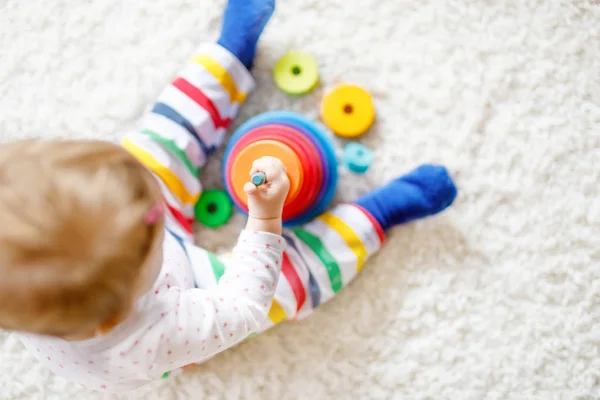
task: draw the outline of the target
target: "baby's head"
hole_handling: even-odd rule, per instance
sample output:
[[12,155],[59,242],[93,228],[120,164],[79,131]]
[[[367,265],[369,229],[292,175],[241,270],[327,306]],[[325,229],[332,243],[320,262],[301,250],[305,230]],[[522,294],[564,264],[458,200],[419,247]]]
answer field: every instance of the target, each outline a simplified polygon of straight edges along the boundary
[[30,140],[0,146],[0,328],[63,337],[82,335],[102,329],[127,315],[140,293],[157,272],[150,262],[160,250],[163,222],[161,217],[154,221],[147,221],[148,214],[161,202],[160,190],[152,174],[125,150],[113,144],[99,141],[52,141]]

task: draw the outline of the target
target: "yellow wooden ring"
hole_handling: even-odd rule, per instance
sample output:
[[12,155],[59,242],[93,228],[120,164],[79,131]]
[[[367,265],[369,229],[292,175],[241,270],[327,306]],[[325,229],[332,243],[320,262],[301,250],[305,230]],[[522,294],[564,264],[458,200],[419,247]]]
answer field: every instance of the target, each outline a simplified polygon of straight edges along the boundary
[[340,136],[348,138],[356,137],[365,133],[375,121],[375,110],[371,95],[365,90],[355,85],[347,84],[340,84],[328,92],[323,98],[321,106],[321,117],[324,123],[335,133]]

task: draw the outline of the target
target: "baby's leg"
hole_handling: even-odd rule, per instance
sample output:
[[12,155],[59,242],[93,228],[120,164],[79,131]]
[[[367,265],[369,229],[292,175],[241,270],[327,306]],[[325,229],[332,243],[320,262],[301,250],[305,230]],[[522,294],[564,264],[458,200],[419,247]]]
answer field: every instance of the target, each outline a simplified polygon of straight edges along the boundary
[[455,200],[457,190],[444,167],[425,165],[363,196],[354,204],[342,204],[300,228],[284,232],[284,236],[289,246],[284,255],[282,272],[271,311],[265,329],[286,319],[300,319],[305,317],[320,305],[331,299],[358,274],[371,256],[380,249],[384,241],[384,232],[396,225],[437,214],[446,208]]
[[218,43],[207,43],[199,46],[194,52],[185,67],[163,91],[151,110],[143,119],[139,130],[125,137],[122,145],[155,174],[162,188],[167,205],[167,225],[171,231],[184,240],[192,240],[192,227],[195,205],[201,195],[200,172],[208,158],[223,142],[228,127],[254,86],[254,81],[248,70],[251,65],[260,34],[273,12],[274,0],[229,0],[223,20],[223,30]]
[[219,44],[227,49],[233,54],[250,70],[252,66],[258,40],[263,30],[273,13],[275,6],[275,0],[229,0],[224,15],[221,35],[218,41]]
[[450,176],[444,167],[426,164],[359,198],[356,203],[370,213],[380,224],[385,231],[396,225],[410,222],[414,220],[438,213],[448,207],[454,200],[457,194],[457,190]]
[[[284,237],[288,244],[281,267],[281,273],[269,318],[264,325],[266,329],[286,319],[300,319],[307,316],[320,305],[331,299],[358,274],[370,256],[380,249],[384,241],[384,231],[397,225],[439,213],[451,204],[456,196],[456,188],[444,167],[425,165],[363,196],[353,204],[342,204],[300,228],[284,231]],[[195,273],[199,287],[206,288],[216,285],[226,266],[228,256],[218,257],[198,249],[195,265]]]

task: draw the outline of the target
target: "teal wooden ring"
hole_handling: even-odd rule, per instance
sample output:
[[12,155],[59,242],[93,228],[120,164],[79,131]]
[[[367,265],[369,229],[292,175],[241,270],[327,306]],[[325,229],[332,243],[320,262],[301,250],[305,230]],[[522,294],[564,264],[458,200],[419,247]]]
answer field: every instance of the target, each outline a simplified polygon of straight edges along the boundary
[[251,181],[255,186],[259,186],[263,185],[266,181],[266,176],[264,172],[255,172],[251,177]]
[[364,174],[368,170],[374,159],[372,151],[365,146],[359,143],[352,142],[346,145],[342,158],[344,165],[351,171],[358,174]]

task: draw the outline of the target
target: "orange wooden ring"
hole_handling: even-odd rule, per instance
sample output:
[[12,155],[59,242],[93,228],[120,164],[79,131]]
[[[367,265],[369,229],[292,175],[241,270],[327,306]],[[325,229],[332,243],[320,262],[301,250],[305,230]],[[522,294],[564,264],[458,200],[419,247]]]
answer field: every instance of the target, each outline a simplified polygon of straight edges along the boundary
[[280,159],[286,168],[288,177],[290,181],[290,189],[285,202],[286,206],[297,197],[302,186],[303,180],[303,171],[301,162],[295,152],[288,146],[274,140],[261,140],[250,144],[243,148],[237,155],[231,166],[231,181],[233,189],[237,197],[241,199],[246,199],[247,197],[243,189],[244,185],[250,180],[250,172],[254,161],[265,156],[271,156]]

